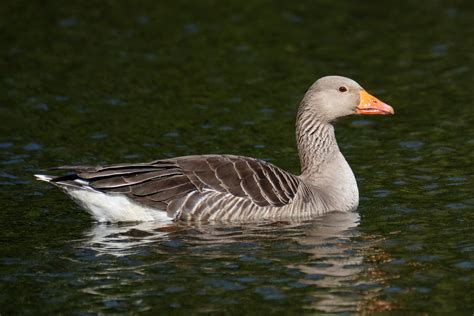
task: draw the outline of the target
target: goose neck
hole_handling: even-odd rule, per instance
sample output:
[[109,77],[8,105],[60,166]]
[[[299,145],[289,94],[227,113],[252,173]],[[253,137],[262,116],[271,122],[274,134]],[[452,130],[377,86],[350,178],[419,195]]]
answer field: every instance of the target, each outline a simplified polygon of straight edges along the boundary
[[301,175],[308,176],[320,173],[322,166],[333,156],[335,152],[339,151],[336,141],[333,124],[312,118],[299,117],[298,119],[296,128],[297,132],[297,142],[301,165]]

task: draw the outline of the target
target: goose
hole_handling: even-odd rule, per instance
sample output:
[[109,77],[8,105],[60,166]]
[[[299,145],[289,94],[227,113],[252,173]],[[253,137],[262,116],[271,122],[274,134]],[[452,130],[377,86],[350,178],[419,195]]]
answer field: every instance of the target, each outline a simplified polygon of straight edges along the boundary
[[298,108],[296,124],[296,137],[301,166],[301,175],[293,175],[266,161],[237,155],[196,155],[157,160],[145,163],[130,163],[101,166],[61,166],[53,169],[65,170],[66,174],[55,176],[41,174],[35,175],[37,179],[56,185],[100,222],[180,221],[193,221],[248,222],[265,220],[310,219],[332,211],[351,212],[357,209],[359,202],[358,186],[353,172],[338,147],[333,124],[338,118],[354,114],[369,115],[394,115],[393,108],[368,93],[354,80],[340,76],[326,76],[317,80],[307,91]]

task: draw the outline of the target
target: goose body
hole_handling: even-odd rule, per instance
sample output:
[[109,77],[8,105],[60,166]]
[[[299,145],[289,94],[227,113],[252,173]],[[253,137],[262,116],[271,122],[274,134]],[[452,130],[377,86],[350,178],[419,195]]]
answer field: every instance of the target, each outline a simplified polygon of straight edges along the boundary
[[333,211],[349,212],[357,209],[359,198],[357,184],[352,170],[340,151],[335,136],[333,122],[336,118],[352,114],[393,114],[393,109],[366,92],[353,80],[337,76],[328,76],[318,80],[310,88],[303,99],[298,112],[296,132],[302,172],[299,176],[293,175],[265,161],[247,157],[228,155],[206,155],[186,156],[143,163],[102,166],[65,166],[56,168],[73,172],[60,176],[36,175],[37,179],[55,184],[92,215],[95,220],[105,222],[194,220],[205,221],[255,221],[267,219],[308,219]]

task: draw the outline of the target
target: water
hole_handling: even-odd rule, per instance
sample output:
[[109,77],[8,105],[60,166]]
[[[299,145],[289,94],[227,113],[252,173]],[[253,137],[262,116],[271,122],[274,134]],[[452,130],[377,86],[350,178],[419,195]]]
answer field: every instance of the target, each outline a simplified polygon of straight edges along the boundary
[[[451,313],[471,315],[474,310],[474,199],[472,193],[474,181],[474,116],[472,100],[473,37],[473,7],[470,1],[416,3],[396,1],[377,3],[317,1],[284,2],[256,1],[219,3],[211,1],[158,3],[148,0],[134,6],[113,2],[83,3],[3,1],[0,7],[2,31],[0,35],[0,208],[0,314],[64,314],[187,313],[350,313]],[[98,225],[55,188],[32,180],[32,174],[57,165],[148,161],[159,158],[202,153],[231,153],[268,159],[282,168],[298,173],[299,164],[294,141],[294,119],[298,102],[309,85],[321,75],[340,74],[355,78],[370,92],[396,108],[395,117],[355,117],[341,120],[337,127],[338,143],[358,178],[361,200],[358,214],[331,214],[311,222],[269,222],[233,226],[176,224],[160,227],[155,224]]]

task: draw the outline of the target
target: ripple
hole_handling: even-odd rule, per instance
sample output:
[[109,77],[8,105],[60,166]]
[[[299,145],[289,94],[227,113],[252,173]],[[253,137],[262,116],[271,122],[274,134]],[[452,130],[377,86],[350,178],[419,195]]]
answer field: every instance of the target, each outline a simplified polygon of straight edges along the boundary
[[473,252],[474,254],[474,245],[470,245],[465,247],[464,247],[460,250],[463,252]]
[[268,264],[272,263],[272,260],[264,258],[259,258],[252,256],[245,256],[245,255],[241,257],[240,256],[239,261],[244,262],[250,262],[260,264]]
[[301,282],[291,282],[293,283],[289,283],[288,285],[290,288],[299,289],[305,288],[311,285]]
[[190,34],[195,34],[199,33],[199,26],[197,24],[193,23],[187,23],[189,24],[185,24],[183,28],[185,32],[185,33]]
[[209,283],[210,285],[217,288],[220,288],[231,291],[236,291],[246,289],[247,287],[236,282],[229,281],[227,280],[217,279],[213,279],[209,281]]
[[259,287],[255,289],[255,292],[263,296],[264,299],[269,300],[276,300],[285,299],[286,297],[279,289],[272,287]]
[[424,185],[422,188],[427,191],[431,191],[439,188],[439,185],[436,183],[431,183],[433,184]]
[[373,195],[373,196],[380,198],[383,198],[388,196],[391,192],[388,190],[376,190],[372,191]]
[[455,264],[456,269],[457,268],[462,269],[474,269],[474,263],[473,263],[469,261],[462,261]]
[[246,276],[244,277],[236,277],[235,279],[240,282],[245,283],[252,283],[257,281],[257,278],[253,276]]
[[146,53],[142,56],[144,56],[144,59],[150,62],[153,62],[157,60],[158,59],[158,55],[155,53]]
[[258,111],[261,113],[268,115],[272,114],[276,111],[272,108],[262,108]]
[[417,244],[408,245],[404,248],[410,251],[414,252],[418,251],[423,250],[423,244],[419,243],[415,243]]
[[235,51],[239,53],[245,53],[249,51],[250,49],[251,48],[247,45],[245,44],[242,44],[234,46]]
[[302,18],[302,17],[298,15],[291,12],[285,11],[281,14],[282,17],[292,23],[297,24],[301,23],[303,19]]
[[107,134],[103,132],[95,132],[97,133],[93,133],[89,135],[89,137],[90,139],[99,140],[105,139],[107,136]]
[[59,102],[65,102],[69,100],[69,97],[68,96],[58,95],[56,97],[55,95],[55,100]]
[[187,289],[185,287],[179,286],[170,286],[172,287],[167,287],[165,290],[166,293],[178,293],[183,292]]
[[242,121],[241,124],[244,125],[255,125],[255,121],[244,120],[246,121]]
[[391,287],[384,289],[385,292],[390,293],[398,293],[402,291],[402,289],[398,287]]
[[162,135],[165,137],[176,138],[180,136],[180,135],[178,131],[172,131],[168,132]]
[[230,126],[223,126],[219,127],[219,130],[222,131],[230,131],[234,130],[234,128]]
[[374,123],[373,121],[365,120],[355,120],[353,121],[352,121],[351,125],[356,126],[366,126],[373,125]]
[[403,141],[399,142],[399,144],[402,148],[411,149],[419,149],[425,144],[421,141],[414,140],[412,141]]
[[408,262],[404,259],[394,259],[390,261],[391,264],[400,265],[404,265]]
[[411,213],[415,212],[416,210],[413,208],[407,207],[402,205],[400,206],[396,206],[395,209],[399,212],[408,214]]
[[47,111],[49,108],[48,104],[44,103],[37,103],[39,104],[35,104],[32,106],[34,110],[35,109],[40,110]]
[[418,261],[425,262],[432,262],[440,260],[440,256],[436,255],[424,254],[426,255],[422,255],[414,256],[413,259]]
[[14,144],[10,142],[6,142],[4,143],[0,143],[0,149],[2,149],[11,148],[13,145]]
[[69,17],[71,18],[65,18],[58,21],[58,25],[61,27],[66,28],[76,26],[79,22],[79,20],[74,17]]
[[320,280],[325,278],[326,277],[322,274],[314,273],[309,274],[305,275],[305,279],[310,280]]
[[16,176],[3,171],[0,171],[0,178],[15,179],[19,178]]
[[451,209],[465,209],[469,207],[469,206],[463,203],[450,203],[445,206]]
[[136,22],[142,25],[148,24],[150,20],[151,19],[147,16],[141,15],[136,18]]
[[22,148],[27,151],[37,151],[42,149],[42,145],[37,143],[31,143],[24,145]]
[[107,103],[113,106],[121,106],[125,104],[126,103],[122,100],[118,98],[110,98],[106,100]]

